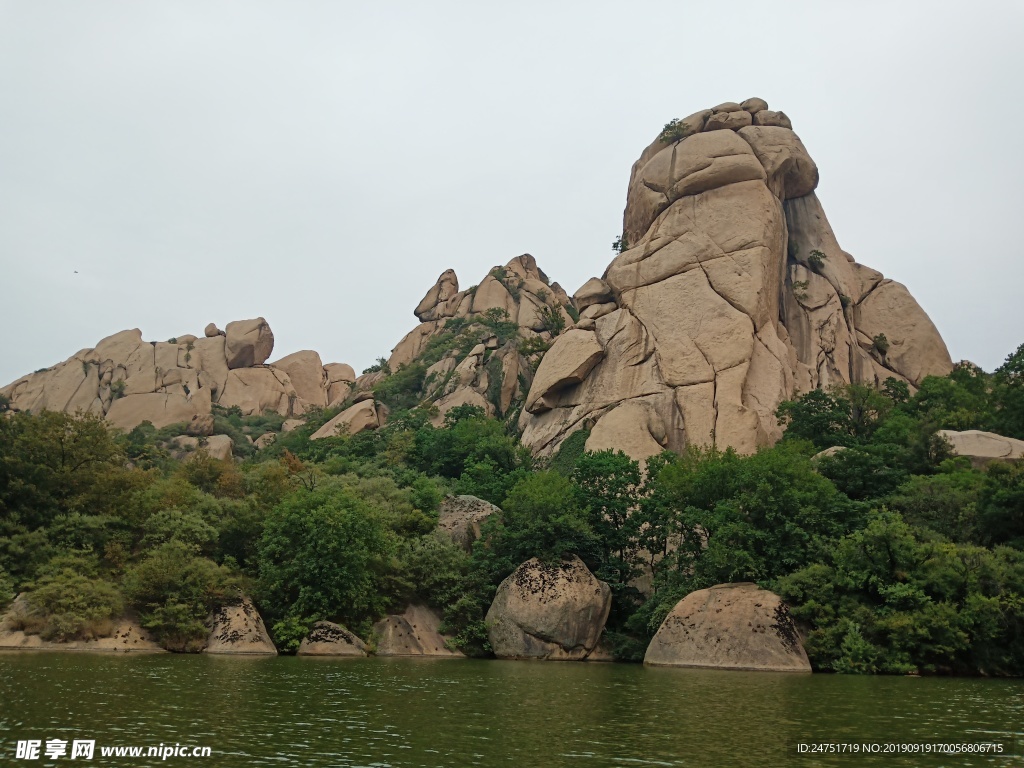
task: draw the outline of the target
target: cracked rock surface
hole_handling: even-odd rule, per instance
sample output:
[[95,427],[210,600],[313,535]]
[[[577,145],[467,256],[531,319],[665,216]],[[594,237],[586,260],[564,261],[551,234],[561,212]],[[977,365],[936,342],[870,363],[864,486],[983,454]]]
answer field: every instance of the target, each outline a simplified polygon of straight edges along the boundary
[[690,593],[679,602],[668,615],[649,645],[644,661],[647,665],[698,667],[768,671],[810,672],[811,668],[796,628],[787,608],[778,596],[750,582],[720,585]]
[[[654,140],[632,167],[622,234],[627,244],[599,278],[590,279],[576,295],[581,327],[594,336],[559,336],[540,363],[519,422],[525,444],[537,455],[551,455],[576,429],[590,429],[587,449],[620,448],[641,461],[665,448],[680,450],[689,444],[728,446],[746,454],[780,439],[782,431],[773,413],[781,402],[813,389],[852,383],[879,385],[890,376],[916,387],[926,375],[945,375],[953,368],[948,351],[933,323],[905,287],[860,264],[841,249],[816,195],[819,170],[783,112],[770,112],[762,99],[749,99],[740,104],[728,102],[684,118],[679,141]],[[873,342],[882,333],[889,345],[883,354]]]
[[611,593],[609,586],[596,578],[579,558],[575,556],[559,564],[550,565],[533,558],[521,565],[501,583],[486,617],[489,641],[497,658],[516,659],[582,660],[587,658],[597,647],[610,611]]

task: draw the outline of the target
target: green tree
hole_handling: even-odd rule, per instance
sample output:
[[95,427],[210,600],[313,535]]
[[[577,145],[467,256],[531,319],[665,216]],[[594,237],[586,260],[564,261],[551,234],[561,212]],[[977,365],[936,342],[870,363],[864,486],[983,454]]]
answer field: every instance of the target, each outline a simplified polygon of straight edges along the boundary
[[786,429],[784,439],[789,440],[797,439],[811,441],[819,450],[835,446],[848,446],[855,442],[851,420],[852,412],[852,405],[848,399],[838,394],[832,394],[816,388],[796,400],[782,402],[776,412],[776,416]]
[[344,488],[324,487],[312,491],[300,490],[288,497],[267,516],[259,546],[259,576],[260,592],[272,616],[278,619],[293,616],[305,619],[332,619],[353,627],[359,627],[380,615],[387,608],[382,586],[395,544],[379,510]]
[[165,648],[178,651],[198,651],[203,647],[207,634],[206,619],[213,610],[238,599],[239,581],[229,570],[198,554],[195,546],[173,538],[147,552],[141,560],[127,569],[122,583],[125,595],[139,613],[143,626],[151,630]]
[[993,390],[993,426],[998,433],[1024,440],[1024,343],[1017,348],[995,372],[992,378]]

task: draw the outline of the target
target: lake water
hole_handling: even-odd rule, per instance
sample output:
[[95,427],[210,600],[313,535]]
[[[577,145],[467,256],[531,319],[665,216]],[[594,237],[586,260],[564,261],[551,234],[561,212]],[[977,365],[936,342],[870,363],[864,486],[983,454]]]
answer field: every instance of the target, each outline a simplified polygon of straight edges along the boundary
[[[0,654],[0,765],[60,765],[353,766],[720,766],[915,766],[1024,765],[1024,737],[1006,734],[1024,731],[1024,681],[975,679],[858,677],[707,671],[606,664],[398,659],[251,658],[172,655],[133,656],[11,652]],[[994,740],[1004,744],[1004,755],[800,755],[799,742],[975,743]],[[95,759],[16,760],[18,740],[96,740]],[[176,744],[211,747],[211,758],[101,757],[100,746],[155,746]]]

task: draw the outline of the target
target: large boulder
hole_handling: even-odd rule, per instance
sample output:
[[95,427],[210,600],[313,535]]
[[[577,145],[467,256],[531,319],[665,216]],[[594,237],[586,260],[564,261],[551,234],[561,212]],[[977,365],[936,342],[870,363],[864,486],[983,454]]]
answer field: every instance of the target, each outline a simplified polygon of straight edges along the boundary
[[751,98],[741,104],[727,102],[687,117],[674,131],[651,142],[632,168],[621,238],[626,245],[599,278],[592,278],[576,293],[581,317],[576,329],[557,338],[542,361],[519,422],[523,443],[539,456],[554,455],[568,436],[581,428],[594,429],[593,447],[624,449],[638,459],[666,448],[678,451],[689,445],[713,445],[749,454],[780,439],[783,430],[775,414],[780,403],[816,388],[860,384],[879,386],[890,376],[916,387],[926,375],[945,375],[953,367],[947,349],[933,323],[904,287],[859,264],[841,248],[815,193],[820,171],[783,113],[769,111],[763,99]]
[[526,410],[536,412],[550,409],[551,404],[545,399],[569,386],[582,382],[605,354],[595,332],[577,329],[572,329],[559,336],[541,362],[526,400]]
[[232,460],[233,455],[234,443],[231,437],[227,435],[213,435],[201,440],[197,452],[201,451],[206,453],[211,458],[224,461]]
[[1024,441],[988,432],[976,430],[957,431],[953,430],[938,430],[937,435],[947,442],[955,455],[968,458],[974,467],[979,468],[996,461],[1024,461]]
[[311,435],[310,439],[314,440],[342,435],[354,435],[366,430],[378,429],[383,424],[374,399],[367,399],[355,404],[333,418]]
[[469,495],[447,496],[441,503],[439,510],[438,529],[448,535],[452,541],[467,551],[471,550],[473,543],[481,537],[481,524],[494,514],[500,515],[501,511],[498,507],[482,499]]
[[336,656],[363,657],[367,655],[367,649],[365,643],[344,627],[328,621],[319,621],[314,624],[308,636],[301,643],[296,655],[305,656]]
[[459,292],[458,279],[454,270],[448,269],[440,275],[434,286],[430,289],[415,309],[414,313],[422,322],[435,319],[438,314],[435,310],[439,304],[443,305]]
[[448,648],[449,638],[441,634],[440,629],[441,619],[435,612],[425,606],[411,605],[401,614],[388,615],[373,626],[373,634],[376,640],[375,654],[379,656],[416,656],[463,657],[462,653]]
[[318,353],[311,350],[303,350],[286,356],[271,364],[270,366],[286,373],[298,397],[308,405],[319,407],[327,407],[327,378],[324,366]]
[[579,660],[587,658],[597,646],[609,614],[611,603],[610,586],[595,577],[580,559],[575,557],[557,564],[546,564],[535,558],[523,563],[501,583],[486,617],[489,641],[497,658],[518,659]]
[[207,654],[242,655],[276,655],[277,651],[267,632],[262,618],[249,597],[242,596],[236,604],[223,606],[212,613],[208,621],[210,629],[205,650]]
[[790,672],[810,672],[811,668],[796,628],[786,606],[778,596],[751,583],[722,584],[691,593],[681,600],[666,617],[647,649],[644,663],[650,665]]
[[107,420],[115,426],[128,431],[144,421],[149,421],[158,429],[174,424],[181,423],[190,424],[198,414],[195,407],[185,395],[155,393],[129,395],[113,401],[106,415]]
[[225,329],[226,339],[225,350],[229,369],[244,368],[263,364],[269,358],[274,346],[274,336],[264,317],[259,317],[251,320],[244,320],[228,323]]

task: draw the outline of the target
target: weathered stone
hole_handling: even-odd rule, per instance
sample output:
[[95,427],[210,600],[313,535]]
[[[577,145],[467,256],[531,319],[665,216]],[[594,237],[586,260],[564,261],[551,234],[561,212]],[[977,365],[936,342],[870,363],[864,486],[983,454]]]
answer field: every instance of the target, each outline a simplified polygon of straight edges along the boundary
[[811,668],[794,623],[786,607],[778,596],[751,583],[720,585],[691,593],[681,600],[668,615],[649,645],[644,662],[649,665],[695,667],[786,672],[810,672]]
[[214,419],[212,413],[197,413],[192,418],[187,428],[187,434],[194,436],[208,436],[213,434],[214,430]]
[[341,435],[354,435],[366,430],[378,429],[382,424],[375,401],[371,398],[357,403],[333,418],[311,435],[309,439],[314,440]]
[[472,312],[481,314],[491,309],[495,309],[507,313],[510,320],[515,320],[517,316],[517,308],[516,303],[503,283],[492,275],[488,275],[478,286],[473,297]]
[[613,312],[619,307],[613,301],[608,303],[594,304],[590,305],[580,313],[581,320],[595,320]]
[[197,411],[185,396],[172,394],[150,393],[130,395],[114,400],[106,416],[107,420],[115,426],[128,431],[145,421],[149,421],[158,429],[174,424],[181,423],[190,424]]
[[800,197],[808,194],[816,188],[819,180],[818,168],[797,135],[790,130],[778,127],[749,126],[740,129],[737,134],[748,142],[767,173],[768,182],[774,194],[781,199]]
[[414,312],[418,319],[425,321],[437,319],[440,315],[436,311],[439,304],[444,304],[459,292],[458,280],[454,270],[448,269],[440,275],[436,283],[427,293],[417,306]]
[[856,306],[856,328],[871,340],[884,333],[889,346],[879,362],[901,374],[915,386],[919,386],[926,375],[946,375],[952,371],[952,363],[946,346],[930,318],[912,298],[905,286],[890,280],[884,280]]
[[762,99],[756,97],[752,97],[744,101],[740,104],[741,108],[753,114],[769,108],[767,102]]
[[211,322],[205,327],[204,332],[205,337],[214,337],[218,336],[225,335],[215,324]]
[[244,368],[265,363],[273,351],[274,339],[273,333],[264,318],[260,317],[250,320],[235,321],[227,324],[225,331],[226,339],[225,353],[229,369]]
[[636,461],[643,462],[648,458],[665,450],[667,443],[667,437],[665,425],[653,407],[642,401],[636,400],[625,402],[607,412],[599,418],[586,442],[585,447],[587,451],[620,450]]
[[740,110],[727,112],[721,111],[716,111],[709,117],[704,129],[707,132],[719,130],[736,130],[745,126],[751,125],[751,114],[745,110]]
[[443,531],[457,544],[467,551],[471,551],[473,543],[481,537],[481,524],[492,515],[501,513],[500,509],[491,503],[470,495],[449,496],[442,501],[439,509],[438,530]]
[[297,652],[298,656],[338,656],[365,657],[367,653],[367,648],[364,642],[344,627],[328,621],[318,621],[313,626],[308,636],[303,639]]
[[937,435],[947,442],[955,455],[968,458],[975,468],[983,467],[995,461],[1011,461],[1016,462],[1024,460],[1024,441],[988,432],[976,430],[957,431],[953,430],[938,430]]
[[604,280],[595,277],[590,279],[578,290],[574,296],[574,302],[577,309],[582,313],[590,306],[596,304],[601,304],[614,301],[614,294],[611,288]]
[[441,622],[440,617],[432,610],[424,606],[411,605],[401,614],[390,615],[373,625],[373,634],[376,640],[375,654],[379,656],[425,656],[462,657],[463,653],[447,648],[450,639],[440,633],[439,629]]
[[441,427],[449,410],[458,406],[467,405],[482,408],[486,416],[494,416],[494,406],[485,398],[483,394],[474,389],[467,387],[462,387],[434,402],[434,406],[438,409],[437,415],[430,420],[435,427]]
[[[578,297],[583,308],[574,333],[593,333],[605,355],[586,373],[551,389],[546,369],[559,363],[558,339],[542,361],[519,422],[523,443],[538,455],[552,455],[569,435],[581,428],[591,429],[587,447],[621,449],[640,460],[662,449],[680,450],[688,444],[728,446],[746,454],[780,439],[783,430],[775,414],[780,403],[812,389],[856,383],[879,387],[890,376],[917,387],[925,374],[946,374],[952,365],[942,340],[927,316],[902,287],[859,265],[839,245],[815,194],[818,169],[783,114],[769,111],[759,98],[739,104],[723,103],[708,118],[703,131],[668,144],[657,140],[644,150],[631,173],[623,231],[629,247],[615,257],[602,278],[614,303],[603,300],[600,281]],[[875,339],[880,333],[889,341],[886,353]]]
[[545,410],[551,407],[544,398],[564,388],[581,382],[604,356],[604,351],[599,343],[595,332],[573,329],[560,335],[543,359],[538,369],[526,401],[526,410],[533,412]]
[[301,414],[304,409],[287,373],[274,367],[242,368],[229,371],[224,389],[218,403],[225,408],[238,407],[244,415],[261,415],[269,411],[287,416]]
[[66,641],[45,641],[38,633],[24,631],[30,628],[39,611],[31,605],[30,593],[20,593],[0,617],[0,651],[20,650],[115,652],[120,653],[165,653],[165,649],[143,628],[134,614],[129,614],[113,620],[100,636]]
[[206,438],[199,439],[199,444],[195,452],[190,455],[190,459],[194,457],[200,452],[204,452],[211,458],[224,461],[232,460],[234,445],[232,438],[226,435],[213,435]]
[[270,446],[276,441],[277,435],[271,431],[260,436],[254,441],[254,445],[257,450],[262,450]]
[[208,620],[210,631],[204,653],[211,654],[274,655],[278,654],[267,632],[262,618],[249,597],[241,596],[239,601],[232,605],[227,605],[215,610]]
[[585,658],[594,650],[603,631],[611,607],[611,592],[609,586],[595,577],[577,557],[555,565],[547,565],[534,558],[521,565],[501,583],[486,617],[489,639],[497,658],[520,659],[580,660]]
[[753,125],[780,127],[788,129],[792,129],[792,124],[789,118],[784,112],[778,111],[762,110],[753,114]]
[[[286,356],[271,364],[270,366],[286,373],[296,393],[300,399],[312,406],[323,407],[327,406],[327,378],[324,367],[319,354],[311,350],[303,350]],[[355,378],[353,374],[351,381]]]

